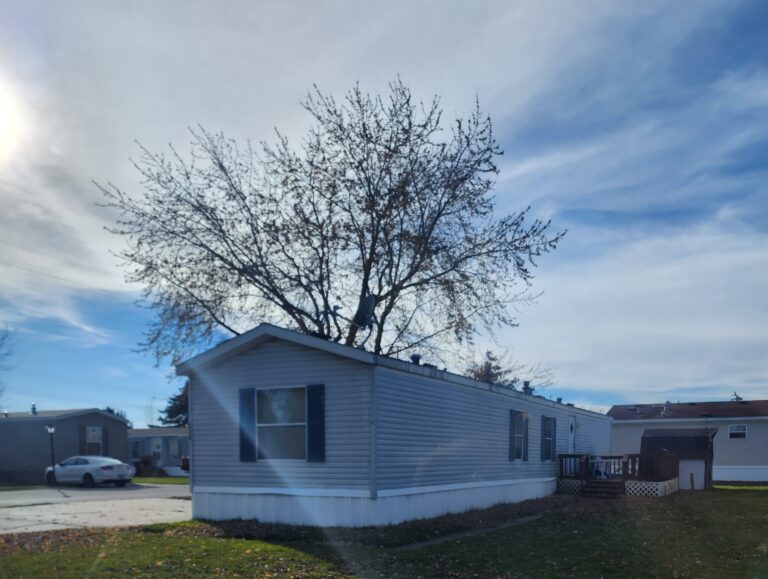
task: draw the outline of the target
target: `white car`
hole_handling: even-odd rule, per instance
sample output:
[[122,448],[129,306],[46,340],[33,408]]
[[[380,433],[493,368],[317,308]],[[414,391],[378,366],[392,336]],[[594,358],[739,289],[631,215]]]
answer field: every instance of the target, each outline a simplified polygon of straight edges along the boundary
[[55,466],[55,479],[52,467],[48,467],[45,472],[45,482],[50,485],[57,483],[80,483],[87,487],[91,487],[103,483],[111,483],[119,487],[125,486],[135,476],[135,469],[131,466],[113,458],[98,456],[75,456],[61,462]]

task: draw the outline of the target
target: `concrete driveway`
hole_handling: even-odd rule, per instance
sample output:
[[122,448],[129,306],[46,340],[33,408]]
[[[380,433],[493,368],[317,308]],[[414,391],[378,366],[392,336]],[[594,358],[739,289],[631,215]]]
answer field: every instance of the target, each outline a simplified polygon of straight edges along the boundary
[[38,487],[16,490],[0,491],[0,533],[8,533],[73,528],[129,526],[166,522],[184,521],[191,519],[191,505],[189,487],[185,485],[140,485],[130,484],[120,489],[109,487],[84,488],[80,487]]

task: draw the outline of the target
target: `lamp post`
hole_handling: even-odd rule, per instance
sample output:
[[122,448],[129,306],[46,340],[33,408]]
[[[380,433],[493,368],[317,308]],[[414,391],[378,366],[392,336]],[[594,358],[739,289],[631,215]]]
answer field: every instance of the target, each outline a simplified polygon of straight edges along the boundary
[[55,425],[51,424],[45,427],[49,435],[50,445],[52,477],[52,481],[55,486],[56,483],[55,463],[54,448],[54,441]]

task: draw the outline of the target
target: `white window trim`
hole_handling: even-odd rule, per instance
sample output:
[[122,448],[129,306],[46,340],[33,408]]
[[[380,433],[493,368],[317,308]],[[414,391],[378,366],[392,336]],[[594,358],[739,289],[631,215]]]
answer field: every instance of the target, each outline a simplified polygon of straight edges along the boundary
[[[728,435],[729,439],[748,439],[748,428],[747,424],[729,424]],[[734,432],[734,427],[743,427],[743,431],[744,437],[737,436],[733,436]],[[741,430],[735,432],[737,433],[741,433]]]
[[525,462],[525,458],[526,451],[525,444],[526,442],[525,431],[529,418],[529,413],[526,411],[516,411],[515,418],[518,416],[522,416],[522,421],[521,430],[519,436],[515,424],[513,424],[513,453],[514,455],[517,437],[522,441],[520,447],[521,451],[521,456],[512,458],[512,462]]
[[[554,426],[555,422],[555,418],[551,416],[543,415],[544,421],[549,421],[551,434],[549,438],[546,438],[543,431],[541,436],[542,444],[546,444],[546,445],[550,450],[549,454],[551,454],[551,458],[544,458],[541,462],[554,462],[556,457],[555,438]],[[544,426],[542,423],[542,429]]]
[[[257,461],[264,461],[269,462],[278,461],[287,463],[291,462],[298,463],[305,463],[307,459],[307,448],[308,444],[307,439],[307,422],[306,418],[307,404],[307,389],[306,385],[282,385],[280,386],[258,386],[254,387],[254,395],[255,399],[254,404],[256,433],[255,434],[255,440],[257,456]],[[298,423],[288,423],[262,424],[258,421],[259,403],[259,391],[281,390],[282,389],[301,389],[304,391],[305,413],[305,421]],[[305,426],[304,454],[304,458],[277,458],[260,456],[259,429],[273,427],[283,427],[286,426]]]

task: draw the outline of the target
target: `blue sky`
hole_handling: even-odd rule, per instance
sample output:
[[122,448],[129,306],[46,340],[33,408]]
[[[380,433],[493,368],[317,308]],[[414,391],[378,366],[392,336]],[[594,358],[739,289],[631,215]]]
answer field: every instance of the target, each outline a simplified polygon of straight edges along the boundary
[[309,123],[298,104],[313,82],[329,93],[341,94],[357,80],[369,91],[380,91],[398,73],[422,99],[438,93],[449,115],[471,109],[476,94],[493,119],[504,152],[496,194],[500,212],[526,207],[569,232],[557,252],[542,259],[533,290],[543,292],[536,304],[519,310],[520,327],[501,333],[496,342],[522,361],[552,367],[558,382],[545,393],[596,407],[630,401],[727,399],[734,389],[746,398],[768,398],[768,34],[768,3],[756,1],[643,2],[515,2],[260,3],[166,2],[162,3],[0,2],[0,323],[15,331],[15,357],[0,406],[10,409],[109,406],[125,409],[138,426],[146,423],[178,387],[170,368],[134,351],[150,315],[133,304],[141,289],[126,285],[113,253],[120,242],[102,229],[116,217],[99,206],[93,179],[140,191],[128,158],[137,155],[136,138],[154,150],[172,142],[184,150],[187,126],[199,123],[237,138],[268,139],[275,125],[296,141]]

